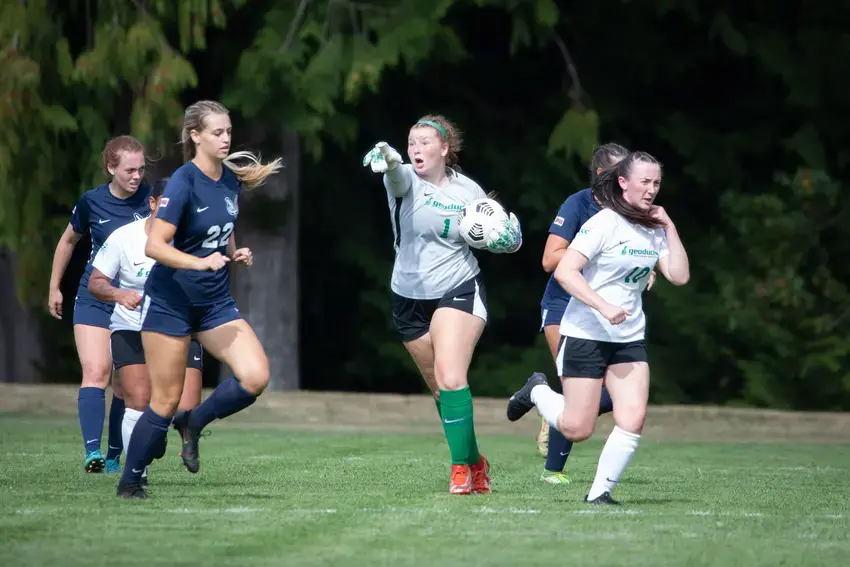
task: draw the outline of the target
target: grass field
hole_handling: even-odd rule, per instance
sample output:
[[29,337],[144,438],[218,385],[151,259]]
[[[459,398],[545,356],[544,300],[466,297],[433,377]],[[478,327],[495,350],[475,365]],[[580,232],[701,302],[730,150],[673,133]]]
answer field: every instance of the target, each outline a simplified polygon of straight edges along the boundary
[[850,554],[850,431],[848,414],[804,414],[683,408],[654,408],[642,443],[615,496],[625,501],[622,507],[592,507],[583,503],[610,420],[602,419],[594,439],[575,448],[568,467],[574,483],[562,488],[537,481],[543,462],[531,440],[539,422],[531,416],[514,425],[503,420],[504,400],[476,400],[481,449],[492,460],[493,495],[460,497],[448,495],[448,452],[430,400],[416,397],[297,394],[266,396],[243,415],[211,425],[212,435],[201,442],[202,472],[191,476],[180,464],[177,435],[171,432],[168,456],[151,467],[151,500],[126,502],[113,496],[117,475],[84,475],[74,388],[33,388],[0,386],[0,565],[442,565],[472,563],[484,565],[775,566],[843,565]]

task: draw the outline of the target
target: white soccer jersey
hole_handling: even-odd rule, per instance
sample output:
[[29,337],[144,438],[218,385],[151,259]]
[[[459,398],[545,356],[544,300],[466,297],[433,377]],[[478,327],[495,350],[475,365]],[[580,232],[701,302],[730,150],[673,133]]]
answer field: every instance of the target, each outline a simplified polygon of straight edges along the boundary
[[398,295],[411,299],[437,299],[478,274],[480,270],[477,260],[458,231],[457,215],[466,204],[476,199],[487,197],[479,185],[467,177],[454,171],[450,175],[450,184],[445,187],[438,187],[420,178],[409,164],[400,165],[407,189],[401,197],[393,196],[385,176],[394,237],[396,254],[390,287]]
[[[146,218],[128,224],[114,231],[99,250],[92,265],[112,281],[118,275],[118,288],[125,290],[132,290],[143,296],[145,283],[155,261],[145,255],[147,236],[145,229]],[[132,312],[116,302],[109,327],[113,331],[122,330],[141,331],[141,306]]]
[[581,272],[591,288],[609,303],[622,307],[631,313],[620,325],[611,325],[602,314],[575,298],[571,298],[561,322],[560,334],[565,336],[606,342],[625,343],[644,339],[646,325],[641,296],[648,283],[649,275],[659,259],[669,254],[665,232],[662,228],[652,229],[631,223],[611,209],[604,209],[584,223],[569,247],[587,256],[588,262]]

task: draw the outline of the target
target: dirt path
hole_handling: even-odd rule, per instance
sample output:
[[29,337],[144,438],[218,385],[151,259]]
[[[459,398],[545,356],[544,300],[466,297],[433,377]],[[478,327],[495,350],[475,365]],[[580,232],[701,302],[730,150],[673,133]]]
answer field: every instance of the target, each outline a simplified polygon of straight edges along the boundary
[[[374,394],[300,392],[287,394],[269,393],[262,396],[250,410],[231,419],[226,423],[240,427],[279,427],[289,429],[355,431],[441,432],[431,397]],[[692,406],[653,406],[649,410],[644,436],[648,439],[656,439],[716,442],[850,443],[850,413],[795,412]],[[62,416],[67,417],[76,413],[77,386],[0,384],[0,414],[7,412]],[[517,434],[534,436],[540,423],[534,412],[516,424],[505,419],[505,399],[475,398],[476,430],[485,434]],[[600,419],[595,436],[606,435],[613,424],[609,414]]]

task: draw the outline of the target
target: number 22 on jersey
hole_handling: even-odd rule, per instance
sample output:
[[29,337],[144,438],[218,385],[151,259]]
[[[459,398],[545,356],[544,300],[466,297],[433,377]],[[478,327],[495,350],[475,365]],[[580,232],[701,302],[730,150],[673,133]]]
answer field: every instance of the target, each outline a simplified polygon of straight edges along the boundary
[[202,246],[204,248],[216,249],[220,247],[225,247],[229,244],[229,239],[233,230],[234,225],[231,221],[221,226],[214,225],[209,228],[207,232],[207,238],[203,241]]

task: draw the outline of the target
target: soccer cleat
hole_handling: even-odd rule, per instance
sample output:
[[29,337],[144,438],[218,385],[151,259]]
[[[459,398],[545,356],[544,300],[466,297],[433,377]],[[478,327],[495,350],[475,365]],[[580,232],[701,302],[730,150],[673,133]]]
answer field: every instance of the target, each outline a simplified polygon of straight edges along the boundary
[[84,462],[84,470],[88,473],[103,473],[105,465],[105,460],[100,450],[96,450],[88,453]]
[[176,414],[172,421],[174,428],[179,432],[182,440],[182,449],[180,455],[186,468],[192,473],[197,473],[199,470],[199,461],[198,444],[200,436],[200,432],[193,431],[188,427],[191,410]]
[[116,473],[121,472],[120,457],[116,457],[115,459],[107,459],[105,462],[105,473]]
[[548,452],[549,434],[549,425],[545,418],[541,418],[542,422],[541,429],[536,438],[536,440],[538,451],[544,458],[547,457]]
[[489,462],[484,455],[480,455],[479,461],[475,464],[470,466],[471,477],[472,481],[472,492],[475,494],[487,494],[491,493],[490,480],[488,475],[490,470],[490,466]]
[[119,483],[116,490],[116,494],[119,498],[132,499],[147,499],[147,494],[140,484],[132,483],[123,484]]
[[451,470],[450,494],[465,495],[470,494],[472,490],[472,476],[469,465],[457,464],[453,464]]
[[559,472],[549,471],[544,469],[544,470],[540,478],[541,481],[551,484],[569,484],[571,481],[564,472]]
[[620,505],[619,501],[613,499],[610,492],[606,491],[599,496],[593,500],[588,500],[589,493],[585,498],[585,502],[590,504],[599,505]]
[[540,385],[549,385],[545,375],[541,373],[534,373],[527,381],[525,385],[510,398],[507,405],[507,418],[511,421],[517,421],[535,406],[531,399],[531,392],[534,387]]

